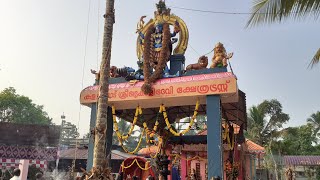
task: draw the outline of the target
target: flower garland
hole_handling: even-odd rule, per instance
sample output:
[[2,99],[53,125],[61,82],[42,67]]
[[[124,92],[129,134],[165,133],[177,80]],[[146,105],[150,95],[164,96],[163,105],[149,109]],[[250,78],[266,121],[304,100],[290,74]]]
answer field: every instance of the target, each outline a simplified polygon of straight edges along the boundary
[[226,122],[225,124],[224,133],[222,136],[224,141],[225,140],[226,140],[227,137],[229,133],[229,126]]
[[[143,124],[144,128],[146,132],[146,141],[148,145],[150,145],[150,143],[154,143],[154,140],[150,140],[148,136],[152,137],[150,138],[154,137],[155,133],[154,133],[157,129],[158,123],[159,125],[158,120],[156,120],[156,122],[152,132],[150,131],[152,130],[149,130],[145,122]],[[156,155],[153,155],[150,153],[150,157],[153,159],[157,157],[157,156],[160,151],[162,143],[162,139],[159,135],[158,139],[160,140],[158,140],[157,151],[155,154]],[[151,153],[150,146],[149,147],[149,153],[150,151]]]
[[134,150],[133,151],[129,151],[124,145],[121,138],[119,138],[119,137],[118,135],[118,139],[120,143],[120,144],[125,152],[130,154],[134,154],[138,151],[142,141],[142,138],[144,134],[144,128],[143,131],[141,133],[140,138],[138,144]]
[[132,125],[131,126],[129,132],[125,135],[121,135],[119,131],[118,124],[116,120],[115,108],[116,107],[112,106],[112,110],[114,126],[117,136],[121,138],[123,140],[127,140],[131,135],[133,131],[139,116],[143,115],[142,114],[142,110],[140,106],[137,106],[135,114]]
[[231,151],[232,150],[233,150],[235,142],[234,143],[235,139],[234,134],[232,134],[232,138],[233,137],[231,142],[230,137],[230,135],[227,135],[227,139],[226,137],[228,145]]
[[149,129],[146,122],[143,123],[143,126],[146,131],[147,135],[148,135],[152,138],[155,134],[157,130],[159,124],[158,120],[159,116],[160,113],[161,115],[162,111],[161,106],[159,109],[159,112],[156,118],[156,121],[154,126],[151,131],[150,129]]
[[163,114],[164,119],[167,126],[170,132],[175,136],[181,136],[188,132],[191,128],[194,123],[194,121],[198,113],[199,104],[199,100],[198,100],[195,107],[194,113],[192,117],[189,125],[188,128],[179,133],[172,129],[170,122],[169,122],[165,107],[166,106],[162,105],[161,104],[160,109]]
[[175,162],[178,157],[179,159],[188,161],[192,160],[207,161],[207,158],[203,158],[203,157],[197,155],[193,157],[189,158],[182,158],[181,155],[177,154],[170,154],[171,157],[175,157],[175,158],[174,160]]
[[[158,137],[159,139],[157,147],[157,150],[155,154],[153,155],[150,153],[150,157],[153,159],[155,159],[159,153],[161,149],[162,141],[163,141],[161,137]],[[151,152],[150,147],[150,145],[148,149],[150,150],[148,151]]]
[[150,26],[147,30],[145,37],[143,54],[144,60],[143,70],[144,76],[144,83],[141,89],[144,93],[144,94],[148,95],[152,93],[152,83],[153,83],[162,76],[163,70],[164,69],[171,52],[170,51],[169,45],[171,42],[171,37],[170,28],[168,23],[163,23],[163,28],[162,47],[161,49],[159,58],[156,65],[155,70],[151,76],[151,72],[152,69],[151,64],[151,60],[155,61],[154,56],[154,51],[152,39],[152,35],[154,32],[154,27]]
[[127,169],[131,167],[136,163],[141,170],[146,171],[152,167],[151,165],[149,166],[147,166],[151,163],[148,161],[146,161],[145,166],[145,168],[142,167],[139,163],[137,159],[135,159],[130,165],[126,166],[124,166],[124,162],[123,161],[121,165],[122,169]]
[[238,177],[239,175],[239,170],[240,164],[239,162],[235,162],[231,163],[228,159],[225,163],[225,167],[224,167],[227,177],[227,179],[234,179]]
[[[229,148],[231,149],[229,150],[233,150],[235,142],[235,137],[233,133],[232,135],[232,140],[231,142],[230,135],[230,129],[229,131],[230,126],[226,123],[225,124],[224,133],[222,135],[223,140],[226,140]],[[232,125],[231,127],[233,128]]]
[[123,140],[127,140],[133,131],[133,130],[138,118],[138,115],[142,115],[142,110],[140,106],[139,105],[136,109],[136,111],[132,126],[131,127],[128,134],[124,136],[120,134],[118,127],[118,125],[116,119],[115,107],[113,105],[112,108],[112,112],[114,125],[116,133],[117,136],[121,146],[126,153],[133,154],[137,152],[141,144],[143,135],[145,130],[143,129],[142,133],[141,133],[139,141],[137,146],[134,150],[130,152],[125,146],[124,148]]

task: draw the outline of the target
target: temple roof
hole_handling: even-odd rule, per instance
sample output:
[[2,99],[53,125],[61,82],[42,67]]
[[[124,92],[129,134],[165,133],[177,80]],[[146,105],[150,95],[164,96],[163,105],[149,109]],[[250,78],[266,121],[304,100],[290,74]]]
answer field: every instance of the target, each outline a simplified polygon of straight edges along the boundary
[[246,139],[246,143],[247,149],[249,152],[258,153],[263,153],[265,152],[265,148],[259,145],[248,139]]
[[299,165],[304,166],[304,165],[313,166],[320,166],[320,156],[283,156],[283,165],[291,166],[295,166]]

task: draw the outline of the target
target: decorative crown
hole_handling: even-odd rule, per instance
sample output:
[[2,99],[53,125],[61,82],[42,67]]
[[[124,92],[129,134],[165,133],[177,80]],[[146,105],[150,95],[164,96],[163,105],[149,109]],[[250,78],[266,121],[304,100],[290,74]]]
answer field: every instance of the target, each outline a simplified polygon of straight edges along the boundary
[[166,5],[164,1],[160,0],[159,3],[156,4],[157,10],[154,14],[155,14],[155,25],[159,25],[164,23],[170,19],[170,13],[171,9],[166,7]]

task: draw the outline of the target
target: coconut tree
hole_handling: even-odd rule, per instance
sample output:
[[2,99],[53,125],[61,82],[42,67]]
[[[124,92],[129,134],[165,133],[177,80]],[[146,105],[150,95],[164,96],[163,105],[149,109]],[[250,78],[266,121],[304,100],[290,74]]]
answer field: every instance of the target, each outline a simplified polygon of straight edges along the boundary
[[263,132],[265,120],[265,116],[262,112],[261,109],[256,106],[254,106],[249,109],[248,118],[248,130],[246,134],[248,138],[261,145],[264,144],[262,138],[262,133],[260,132]]
[[[106,151],[105,153],[106,147],[105,148],[107,136],[106,138],[107,131],[112,131],[114,130],[107,127],[107,121],[108,99],[108,92],[110,68],[111,50],[112,39],[113,29],[113,25],[115,21],[114,12],[114,0],[106,0],[106,8],[104,17],[105,17],[104,29],[103,40],[102,55],[102,59],[100,69],[100,75],[99,86],[100,84],[98,104],[97,117],[95,129],[94,155],[93,158],[93,168],[97,171],[94,173],[99,174],[98,169],[101,173],[108,165],[106,161]],[[111,136],[107,138],[112,138]]]
[[307,122],[311,124],[313,127],[313,132],[315,136],[316,136],[320,135],[319,133],[320,129],[320,111],[317,112],[312,114],[307,120]]
[[282,106],[280,102],[275,99],[270,100],[266,100],[257,106],[254,106],[249,109],[248,118],[248,124],[247,137],[250,138],[261,145],[265,146],[268,151],[273,162],[273,167],[276,175],[276,179],[279,180],[278,174],[278,170],[277,163],[273,155],[273,147],[272,143],[280,136],[281,132],[282,125],[289,120],[289,115],[283,112],[282,111]]
[[[315,16],[313,17],[318,18],[320,13],[320,0],[254,0],[254,5],[252,8],[252,14],[246,26],[252,26],[260,24],[268,23],[281,22],[286,19],[290,18],[294,18],[296,19],[306,17],[309,15]],[[311,61],[309,65],[310,69],[320,61],[320,47],[316,52]]]

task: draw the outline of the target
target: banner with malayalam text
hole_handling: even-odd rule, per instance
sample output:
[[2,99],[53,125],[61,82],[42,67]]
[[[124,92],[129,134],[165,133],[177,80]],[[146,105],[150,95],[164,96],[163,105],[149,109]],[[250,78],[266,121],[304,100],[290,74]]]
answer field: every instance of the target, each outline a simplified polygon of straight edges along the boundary
[[[110,84],[109,87],[108,100],[109,104],[117,104],[120,102],[125,102],[132,103],[140,101],[141,102],[148,100],[148,102],[155,101],[161,99],[161,100],[174,98],[178,98],[199,97],[208,95],[221,94],[235,94],[237,91],[237,84],[236,77],[232,73],[228,72],[222,73],[217,73],[188,76],[172,78],[161,79],[157,81],[153,85],[153,92],[149,95],[145,95],[141,90],[141,86],[145,83],[142,81],[135,83],[125,82],[127,83]],[[81,92],[80,97],[80,104],[87,105],[91,103],[97,102],[99,95],[99,86],[91,86],[86,88]]]

